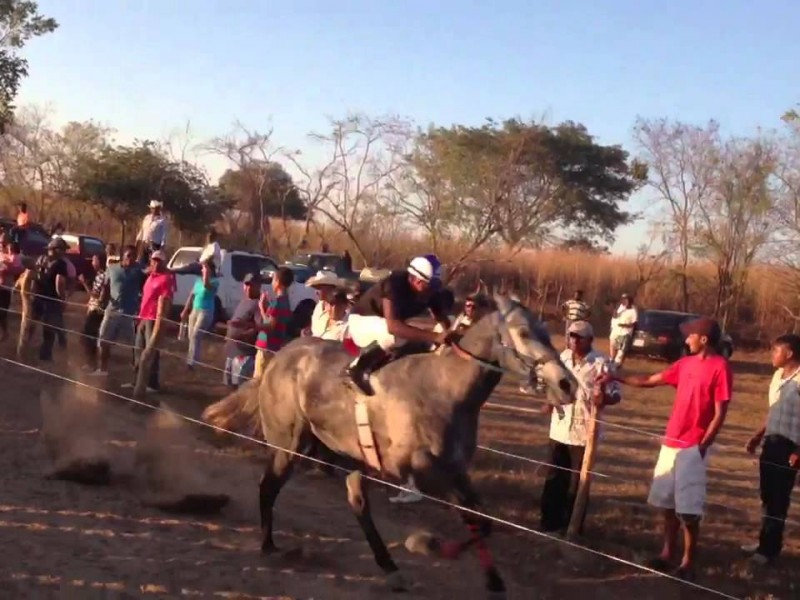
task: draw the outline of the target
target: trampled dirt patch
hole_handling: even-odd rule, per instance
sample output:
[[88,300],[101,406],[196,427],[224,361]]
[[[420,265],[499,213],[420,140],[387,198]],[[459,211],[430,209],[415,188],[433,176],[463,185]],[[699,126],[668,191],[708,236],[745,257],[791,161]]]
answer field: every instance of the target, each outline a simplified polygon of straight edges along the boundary
[[[298,473],[278,500],[276,541],[285,551],[266,558],[259,553],[257,486],[260,475],[258,449],[224,445],[217,436],[193,426],[152,423],[152,415],[111,397],[87,395],[75,387],[3,362],[0,410],[0,469],[3,493],[0,502],[0,547],[7,549],[0,570],[0,585],[15,598],[264,598],[319,599],[392,597],[347,506],[343,479],[305,471]],[[748,436],[764,416],[767,380],[759,356],[737,356],[736,397],[713,464],[709,514],[703,525],[702,568],[697,582],[739,598],[796,598],[800,527],[792,522],[787,529],[787,555],[776,569],[754,573],[745,567],[739,546],[756,536],[759,516],[756,461],[741,450]],[[658,548],[656,522],[645,500],[659,440],[672,399],[668,391],[628,391],[622,405],[610,410],[596,470],[610,477],[595,478],[584,545],[627,560],[638,561]],[[509,598],[710,598],[715,597],[595,555],[566,552],[560,543],[498,525],[491,543],[509,587]],[[372,488],[377,523],[413,586],[409,598],[484,598],[482,579],[473,554],[453,564],[410,555],[402,546],[407,535],[421,527],[454,536],[464,535],[456,514],[430,503],[396,506],[386,500],[394,491]],[[537,526],[543,467],[479,449],[473,473],[489,513],[530,528]],[[492,399],[482,418],[481,445],[546,461],[547,419],[511,410],[505,406],[537,407],[535,401],[517,391],[516,382],[508,382]],[[189,373],[178,357],[162,356],[163,400],[173,409],[194,417],[224,393],[220,372],[201,368]],[[104,457],[112,467],[110,486],[86,486],[44,477],[54,466],[41,435],[43,423],[56,457]],[[199,492],[228,495],[231,499],[218,516],[204,517],[169,514],[151,506],[155,490],[164,498]],[[78,338],[70,335],[68,353],[58,352],[55,371],[121,393],[120,384],[129,380],[129,351],[118,349],[109,380],[93,380],[79,373]],[[203,361],[221,367],[218,342],[207,344]],[[652,371],[661,365],[636,360],[629,365],[632,371]],[[80,316],[73,314],[69,327],[80,330]],[[172,337],[171,349],[180,354],[184,349]],[[49,404],[39,403],[42,389],[49,393]],[[11,358],[11,343],[0,351]],[[652,432],[651,436],[613,425]]]

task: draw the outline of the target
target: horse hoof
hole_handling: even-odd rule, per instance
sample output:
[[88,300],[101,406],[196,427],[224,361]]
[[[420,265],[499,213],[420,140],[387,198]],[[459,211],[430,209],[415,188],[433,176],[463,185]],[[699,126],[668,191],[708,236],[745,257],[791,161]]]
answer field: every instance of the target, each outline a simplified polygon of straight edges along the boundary
[[411,586],[411,581],[402,571],[396,571],[387,575],[386,580],[389,587],[392,592],[404,592],[409,590]]
[[274,555],[280,552],[279,548],[275,544],[271,543],[265,543],[261,545],[261,550],[262,554],[267,555]]
[[417,532],[412,534],[406,539],[405,544],[406,549],[411,553],[420,554],[427,556],[431,556],[436,555],[439,544],[438,540],[431,534],[427,532]]

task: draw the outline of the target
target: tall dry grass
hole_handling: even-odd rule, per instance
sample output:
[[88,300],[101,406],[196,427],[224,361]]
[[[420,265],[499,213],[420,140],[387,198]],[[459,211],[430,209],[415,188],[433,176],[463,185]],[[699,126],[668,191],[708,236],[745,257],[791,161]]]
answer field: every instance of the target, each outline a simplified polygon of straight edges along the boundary
[[[599,335],[607,335],[610,325],[610,316],[623,292],[633,294],[640,308],[680,310],[681,294],[677,265],[666,261],[561,250],[529,250],[517,252],[501,247],[489,247],[476,252],[467,264],[455,269],[451,282],[459,292],[473,289],[479,279],[495,289],[514,291],[551,324],[560,322],[559,306],[578,289],[584,290],[586,299],[593,307],[592,321]],[[740,346],[754,346],[766,343],[779,334],[795,330],[796,324],[784,307],[796,310],[799,300],[787,284],[790,276],[782,269],[768,265],[758,265],[751,270],[737,314],[728,329]],[[430,245],[424,238],[402,230],[393,230],[380,223],[371,223],[366,232],[358,232],[368,266],[401,268],[411,256],[432,251]],[[689,267],[690,311],[702,314],[713,314],[717,290],[716,272],[712,264],[698,261]],[[289,226],[276,222],[272,232],[283,231],[287,240],[296,245],[305,236],[312,249],[318,250],[324,241],[334,251],[352,250],[352,244],[343,232],[311,230],[307,236],[299,225]],[[446,264],[455,261],[464,253],[464,244],[451,241],[440,245],[438,255]],[[356,267],[363,266],[355,259]]]

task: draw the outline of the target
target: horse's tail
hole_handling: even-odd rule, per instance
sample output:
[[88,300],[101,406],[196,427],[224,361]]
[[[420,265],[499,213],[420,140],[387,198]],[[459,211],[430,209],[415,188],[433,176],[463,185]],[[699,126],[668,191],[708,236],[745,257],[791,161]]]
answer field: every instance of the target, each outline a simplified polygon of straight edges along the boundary
[[259,405],[259,389],[260,379],[254,379],[242,385],[236,391],[217,402],[208,406],[202,414],[202,419],[213,426],[259,439],[263,439],[263,435]]

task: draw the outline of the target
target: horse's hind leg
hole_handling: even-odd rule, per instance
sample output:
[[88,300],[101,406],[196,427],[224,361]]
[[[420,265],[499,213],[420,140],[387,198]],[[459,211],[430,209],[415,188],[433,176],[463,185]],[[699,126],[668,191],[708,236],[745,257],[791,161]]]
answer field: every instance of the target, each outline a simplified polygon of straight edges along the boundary
[[[451,501],[461,507],[478,510],[480,501],[467,474],[461,470],[452,471],[445,468],[429,453],[414,455],[413,466],[413,474],[416,485],[423,493]],[[488,519],[467,511],[460,511],[463,522],[469,527],[470,536],[465,542],[444,542],[434,539],[423,540],[422,544],[427,544],[426,550],[432,551],[445,558],[455,559],[472,545],[476,547],[480,564],[486,580],[486,588],[493,598],[504,598],[506,589],[485,539],[490,535],[492,522]],[[419,542],[411,537],[407,543],[409,549],[417,551]]]
[[291,475],[295,456],[285,451],[269,448],[268,453],[268,463],[259,485],[259,498],[262,534],[262,541],[261,550],[266,554],[277,550],[273,540],[273,508],[278,495]]
[[401,591],[407,589],[407,583],[401,575],[373,521],[368,497],[365,492],[366,484],[363,479],[360,471],[353,471],[347,477],[346,481],[348,501],[367,540],[377,564],[387,576],[390,585],[394,591]]

